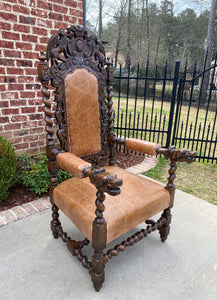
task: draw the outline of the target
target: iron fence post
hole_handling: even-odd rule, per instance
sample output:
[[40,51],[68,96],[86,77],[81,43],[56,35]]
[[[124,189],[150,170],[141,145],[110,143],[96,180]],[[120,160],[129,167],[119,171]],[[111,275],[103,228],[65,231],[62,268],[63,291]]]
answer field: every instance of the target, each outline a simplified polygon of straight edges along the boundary
[[176,109],[175,118],[173,126],[173,134],[171,143],[173,146],[175,142],[175,138],[177,134],[177,128],[178,118],[180,106],[182,92],[183,86],[183,79],[181,79],[180,78],[179,83],[177,98],[177,104]]
[[180,66],[180,62],[181,61],[177,60],[175,66],[174,76],[173,83],[172,95],[170,111],[169,121],[167,137],[166,145],[167,149],[170,145],[171,137],[172,133],[172,129],[174,113],[175,108],[176,96],[177,88],[178,84],[179,70]]
[[83,27],[86,27],[86,0],[83,0]]

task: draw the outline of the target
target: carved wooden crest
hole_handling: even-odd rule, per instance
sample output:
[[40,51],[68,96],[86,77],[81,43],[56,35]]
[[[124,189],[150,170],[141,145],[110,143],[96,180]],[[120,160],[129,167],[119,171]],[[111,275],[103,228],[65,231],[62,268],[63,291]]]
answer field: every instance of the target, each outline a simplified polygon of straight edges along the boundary
[[61,80],[63,76],[67,73],[71,71],[76,67],[85,67],[93,72],[100,78],[104,78],[105,74],[104,65],[106,61],[104,47],[101,41],[99,41],[95,35],[88,36],[87,30],[85,28],[78,26],[72,26],[67,29],[67,33],[62,29],[56,34],[51,37],[48,44],[47,53],[47,60],[51,62],[50,73],[53,86],[58,86],[58,80]]

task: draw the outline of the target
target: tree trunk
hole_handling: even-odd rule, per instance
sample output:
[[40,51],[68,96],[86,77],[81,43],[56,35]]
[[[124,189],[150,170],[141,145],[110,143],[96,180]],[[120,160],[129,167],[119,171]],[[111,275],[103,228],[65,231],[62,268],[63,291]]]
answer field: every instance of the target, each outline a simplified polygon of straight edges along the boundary
[[208,27],[207,36],[207,42],[208,60],[208,66],[210,66],[212,57],[212,51],[213,41],[213,37],[215,26],[215,21],[217,6],[217,0],[212,0],[212,2],[210,12]]
[[121,30],[119,26],[119,28],[118,37],[116,45],[115,54],[115,68],[117,68],[117,64],[119,51],[120,44],[121,34]]
[[[154,62],[154,66],[156,66],[158,58],[160,44],[162,31],[163,19],[163,9],[161,12],[160,19],[159,30],[159,34],[157,44],[155,57]],[[161,4],[161,9],[162,7],[162,2]]]
[[150,55],[150,42],[149,27],[149,15],[148,4],[148,0],[146,0],[146,22],[147,28],[146,26],[147,32],[147,58],[149,61]]
[[117,68],[118,56],[118,55],[120,51],[120,47],[122,36],[123,29],[124,25],[123,19],[125,8],[126,1],[121,1],[120,11],[120,15],[116,17],[116,22],[118,29],[118,36],[115,49],[115,68]]
[[169,33],[168,50],[168,58],[169,62],[168,67],[169,71],[171,72],[173,68],[173,58],[172,43],[172,39],[173,23],[173,1],[171,1],[170,11],[169,28]]
[[102,0],[99,0],[99,26],[98,35],[100,41],[102,38]]
[[142,2],[142,10],[141,21],[139,35],[139,51],[138,62],[141,62],[142,67],[143,67],[145,62],[144,57],[144,55],[142,53],[142,42],[143,38],[144,24],[144,18],[145,20],[144,15],[145,10],[144,7],[144,0]]
[[154,66],[156,66],[158,57],[160,43],[161,37],[161,29],[159,29],[159,35],[157,44],[155,57],[154,62]]
[[131,53],[131,10],[132,2],[133,1],[129,0],[128,5],[128,10],[127,27],[128,30],[127,35],[127,53],[125,61],[125,65],[127,68],[130,57]]
[[[212,2],[210,12],[208,25],[207,38],[206,47],[207,49],[205,55],[205,70],[211,66],[212,56],[213,38],[215,27],[215,21],[217,5],[217,0],[212,0]],[[207,91],[209,83],[209,79],[210,71],[206,71],[204,75],[204,79],[202,83],[201,90],[202,88],[201,95],[201,99],[203,104],[205,104],[207,95]]]

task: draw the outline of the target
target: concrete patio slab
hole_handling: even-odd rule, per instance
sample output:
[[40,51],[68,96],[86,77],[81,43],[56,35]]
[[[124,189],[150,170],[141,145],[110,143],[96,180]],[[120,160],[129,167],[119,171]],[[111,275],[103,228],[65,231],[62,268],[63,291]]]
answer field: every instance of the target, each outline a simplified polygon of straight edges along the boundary
[[[212,300],[217,299],[217,207],[183,192],[177,191],[175,205],[172,211],[173,217],[170,234],[166,243],[161,243],[158,232],[153,233],[134,246],[127,248],[124,253],[120,253],[119,257],[115,257],[106,265],[106,280],[101,291],[97,294],[94,290],[87,270],[83,268],[78,260],[69,253],[66,246],[60,239],[54,240],[50,232],[49,224],[50,218],[50,210],[46,210],[9,224],[0,228],[0,299],[33,300],[43,300],[58,299],[62,300],[73,299],[147,299],[167,299],[178,299]],[[65,217],[61,215],[62,222],[64,229],[73,238],[82,240],[82,235]],[[109,244],[109,248],[126,238],[128,234]],[[85,253],[91,255],[92,249],[89,245]],[[129,233],[133,233],[144,226],[139,226]]]

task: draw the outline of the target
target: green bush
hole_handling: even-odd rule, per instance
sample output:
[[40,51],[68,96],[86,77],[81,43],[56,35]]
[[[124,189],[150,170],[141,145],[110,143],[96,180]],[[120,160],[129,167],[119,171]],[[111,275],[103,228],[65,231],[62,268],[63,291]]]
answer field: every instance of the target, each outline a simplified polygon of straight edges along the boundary
[[[50,174],[48,170],[47,165],[48,159],[46,155],[42,153],[38,153],[40,154],[38,155],[33,158],[25,154],[19,156],[18,161],[19,170],[18,179],[19,183],[23,184],[36,194],[40,195],[43,193],[47,192],[49,190],[50,180]],[[72,177],[68,172],[61,170],[59,170],[58,175],[58,179],[59,183]]]
[[58,173],[58,182],[60,183],[64,181],[73,177],[71,174],[66,171],[62,170],[59,170]]
[[26,155],[22,155],[18,158],[19,172],[18,178],[19,182],[29,188],[29,190],[39,195],[43,193],[48,191],[50,182],[50,175],[47,166],[47,156],[41,153],[34,159]]
[[9,193],[9,188],[14,184],[15,180],[15,175],[17,166],[15,150],[11,143],[4,137],[0,135],[0,201],[4,201]]

